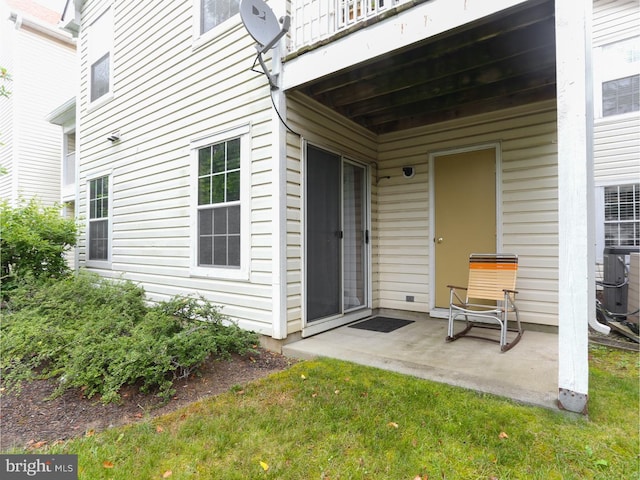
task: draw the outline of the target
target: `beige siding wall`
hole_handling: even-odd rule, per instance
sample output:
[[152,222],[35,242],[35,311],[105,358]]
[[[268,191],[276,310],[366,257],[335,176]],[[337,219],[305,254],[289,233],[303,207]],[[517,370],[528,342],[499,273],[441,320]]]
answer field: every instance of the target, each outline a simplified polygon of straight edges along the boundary
[[[378,201],[378,213],[374,231],[379,247],[376,252],[378,269],[374,285],[375,307],[428,312],[431,306],[431,273],[429,199],[429,154],[444,150],[499,142],[502,156],[500,221],[502,232],[502,251],[520,255],[520,268],[518,280],[519,300],[523,321],[557,326],[557,261],[557,166],[555,108],[552,103],[502,112],[386,135],[380,137]],[[405,165],[414,165],[416,176],[409,180],[403,178],[401,168]],[[415,296],[415,303],[406,303],[406,295]]]
[[[558,263],[556,115],[554,103],[541,104],[377,137],[298,94],[289,95],[288,116],[290,124],[308,141],[370,164],[372,180],[372,257],[373,308],[385,308],[427,313],[430,309],[431,279],[429,197],[429,153],[468,146],[499,143],[502,157],[500,218],[502,233],[502,251],[519,254],[521,265],[518,282],[519,298],[523,321],[547,325],[557,325]],[[289,153],[291,174],[298,178],[301,154],[298,142],[290,141]],[[302,227],[298,219],[302,217],[303,200],[296,200],[296,210],[290,210],[290,224],[297,234]],[[414,166],[416,174],[412,179],[402,178],[402,166]],[[296,257],[290,272],[297,280],[302,259]],[[416,302],[406,303],[406,295],[414,296]],[[296,199],[302,190],[291,187]]]
[[[255,48],[237,16],[209,42],[198,42],[194,37],[194,2],[115,2],[115,24],[113,60],[114,75],[113,98],[96,107],[88,103],[88,27],[81,36],[82,85],[79,102],[81,115],[80,150],[79,214],[87,217],[87,179],[97,175],[112,174],[112,260],[110,268],[95,268],[105,275],[130,279],[143,285],[151,298],[164,299],[177,294],[200,293],[216,304],[225,305],[223,312],[235,319],[244,327],[271,335],[272,279],[272,192],[269,185],[272,162],[271,134],[272,126],[268,84],[263,76],[250,71],[255,55]],[[197,277],[191,271],[194,238],[190,229],[196,213],[191,191],[195,183],[190,146],[192,141],[236,127],[249,125],[251,167],[241,175],[250,175],[250,202],[241,208],[250,208],[251,232],[244,232],[250,243],[249,278],[238,280]],[[105,10],[101,2],[86,2],[82,24],[89,25]],[[84,238],[79,247],[79,264],[86,265],[86,248]],[[105,138],[115,129],[121,132],[121,141],[113,144]]]

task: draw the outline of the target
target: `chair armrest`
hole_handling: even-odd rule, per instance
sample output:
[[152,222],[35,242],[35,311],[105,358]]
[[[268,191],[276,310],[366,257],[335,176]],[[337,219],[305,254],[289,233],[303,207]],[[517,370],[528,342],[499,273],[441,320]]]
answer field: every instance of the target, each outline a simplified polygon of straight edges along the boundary
[[467,287],[463,287],[451,285],[447,285],[447,288],[453,289],[468,290],[468,288]]

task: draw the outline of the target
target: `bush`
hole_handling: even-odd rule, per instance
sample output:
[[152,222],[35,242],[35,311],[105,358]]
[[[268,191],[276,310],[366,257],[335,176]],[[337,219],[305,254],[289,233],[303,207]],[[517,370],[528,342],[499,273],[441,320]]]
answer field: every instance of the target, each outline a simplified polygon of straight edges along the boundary
[[45,207],[35,198],[27,202],[23,202],[16,207],[12,207],[5,201],[0,204],[0,251],[2,252],[0,264],[0,286],[5,293],[15,287],[17,280],[26,275],[32,275],[36,278],[62,277],[69,272],[64,253],[76,244],[78,228],[74,220],[61,217],[59,207]]
[[222,315],[217,308],[202,298],[177,297],[153,306],[146,305],[143,289],[128,281],[116,282],[82,271],[77,277],[37,283],[25,281],[11,295],[0,331],[2,350],[0,366],[7,389],[19,388],[20,382],[38,377],[60,379],[57,395],[68,388],[80,387],[89,398],[98,393],[105,403],[118,400],[121,387],[125,385],[138,385],[144,393],[154,390],[165,399],[173,394],[173,380],[190,375],[211,356],[226,358],[232,353],[245,354],[259,341],[255,333],[243,330]]

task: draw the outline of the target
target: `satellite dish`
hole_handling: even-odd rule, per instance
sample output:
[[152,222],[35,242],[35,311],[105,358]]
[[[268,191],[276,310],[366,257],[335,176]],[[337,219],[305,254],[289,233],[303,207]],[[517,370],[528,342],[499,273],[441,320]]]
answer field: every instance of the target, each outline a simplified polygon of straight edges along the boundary
[[262,56],[266,52],[275,46],[280,39],[286,34],[290,26],[290,17],[286,16],[278,20],[269,6],[262,0],[240,0],[239,9],[240,16],[243,23],[248,32],[257,43],[256,48],[258,51],[257,61],[260,63],[272,89],[276,89],[275,77],[270,74]]
[[241,0],[239,7],[239,12],[243,23],[248,32],[258,44],[265,46],[272,42],[273,39],[277,37],[281,30],[280,24],[270,7],[263,0]]

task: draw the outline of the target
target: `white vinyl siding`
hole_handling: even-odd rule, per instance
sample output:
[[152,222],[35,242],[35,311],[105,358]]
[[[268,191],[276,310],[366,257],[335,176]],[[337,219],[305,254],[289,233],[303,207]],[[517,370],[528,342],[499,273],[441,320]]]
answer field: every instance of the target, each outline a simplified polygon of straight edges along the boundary
[[62,158],[62,134],[59,126],[50,124],[46,119],[49,113],[74,96],[76,86],[75,49],[71,41],[63,41],[30,28],[26,19],[17,29],[15,23],[3,18],[0,41],[0,65],[8,69],[13,79],[6,85],[11,92],[10,98],[0,97],[0,143],[0,165],[6,168],[7,173],[0,176],[0,198],[15,204],[21,196],[26,199],[36,196],[45,204],[50,205],[60,201],[60,174]]
[[[87,216],[86,178],[108,169],[112,170],[112,226],[111,269],[101,271],[103,275],[126,278],[141,284],[152,299],[165,299],[177,294],[201,294],[215,304],[224,306],[223,313],[238,321],[240,326],[270,335],[272,330],[272,195],[271,184],[272,154],[272,123],[268,81],[250,70],[256,49],[237,15],[229,20],[226,35],[193,45],[193,2],[141,2],[130,0],[117,3],[114,12],[114,83],[117,93],[104,109],[89,109],[88,55],[86,34],[81,34],[82,87],[80,97],[80,191],[79,216]],[[193,141],[232,131],[240,126],[245,129],[248,142],[246,203],[242,202],[248,221],[246,240],[246,272],[242,278],[200,275],[193,272],[195,236],[193,222],[195,218],[193,163]],[[83,8],[83,23],[100,14],[100,6],[87,1]],[[84,236],[79,243],[79,265],[86,264],[87,246]],[[112,144],[106,138],[115,130],[120,130],[121,140]]]
[[638,25],[640,25],[640,9],[637,0],[594,0],[593,5],[592,34],[594,48],[633,36],[638,35]]

